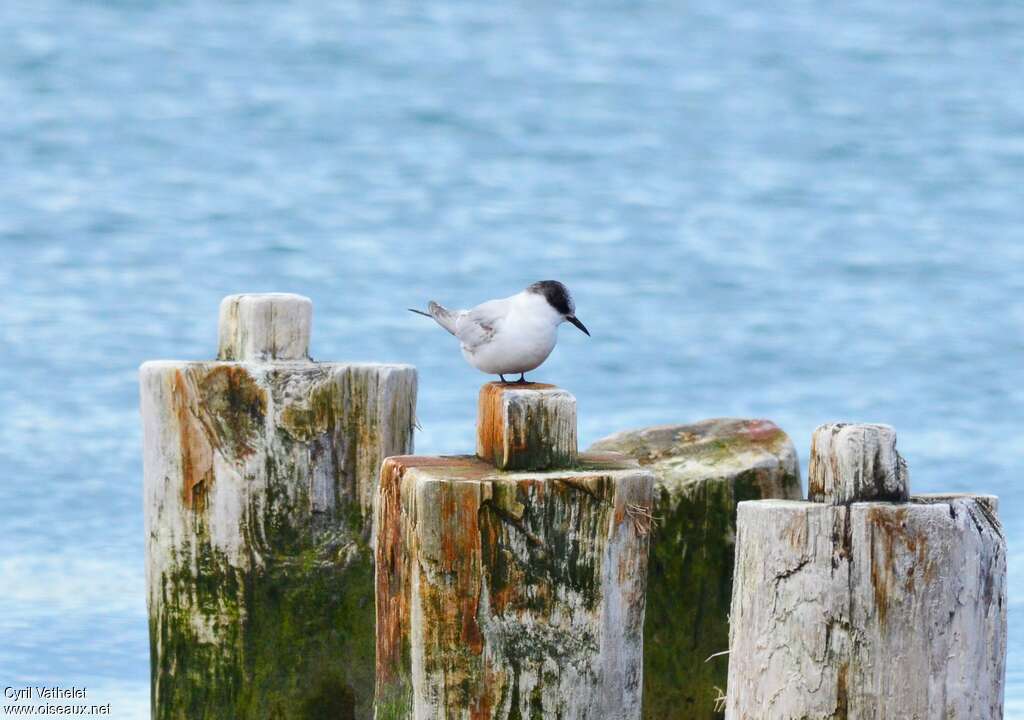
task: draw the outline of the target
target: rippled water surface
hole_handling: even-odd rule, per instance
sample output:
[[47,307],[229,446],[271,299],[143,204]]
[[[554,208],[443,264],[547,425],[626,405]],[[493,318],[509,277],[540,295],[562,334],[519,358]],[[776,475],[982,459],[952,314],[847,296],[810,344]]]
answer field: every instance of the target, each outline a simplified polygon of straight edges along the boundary
[[997,492],[1010,545],[1011,631],[1007,692],[1008,716],[1024,717],[1024,501],[1018,488],[1024,461],[1024,5],[1017,2],[672,2],[548,4],[436,3],[105,2],[38,1],[0,3],[0,288],[0,509],[0,685],[41,682],[90,685],[123,717],[144,716],[148,695],[137,367],[145,358],[211,358],[220,296],[237,291],[283,290],[309,294],[316,304],[313,352],[318,359],[412,361],[421,371],[418,450],[430,453],[469,451],[480,376],[464,364],[451,337],[404,309],[432,298],[458,306],[513,292],[536,278],[560,278],[573,289],[591,340],[566,325],[558,350],[534,378],[563,384],[578,395],[583,443],[625,427],[726,415],[771,417],[791,434],[805,459],[812,427],[835,418],[894,423],[917,490]]

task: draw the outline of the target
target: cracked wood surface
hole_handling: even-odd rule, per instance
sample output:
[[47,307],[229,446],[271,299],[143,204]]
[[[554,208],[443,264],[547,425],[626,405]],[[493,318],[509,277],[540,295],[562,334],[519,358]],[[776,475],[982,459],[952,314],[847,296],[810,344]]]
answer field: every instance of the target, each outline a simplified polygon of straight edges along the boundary
[[911,499],[909,503],[860,502],[845,506],[770,500],[739,504],[736,568],[731,617],[727,718],[747,720],[857,718],[973,719],[1001,718],[1006,646],[1006,545],[995,512],[996,500],[989,496],[934,495]]

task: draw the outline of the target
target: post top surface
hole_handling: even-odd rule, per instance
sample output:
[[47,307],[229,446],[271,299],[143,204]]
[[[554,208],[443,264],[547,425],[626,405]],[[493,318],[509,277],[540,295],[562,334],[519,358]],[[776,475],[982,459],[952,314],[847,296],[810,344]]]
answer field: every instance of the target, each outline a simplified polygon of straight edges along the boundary
[[995,511],[998,504],[998,497],[990,494],[956,493],[947,494],[939,493],[927,493],[918,495],[911,495],[907,501],[876,499],[854,501],[848,504],[837,505],[808,500],[769,498],[746,500],[739,502],[736,507],[745,512],[770,512],[777,510],[828,512],[839,509],[874,507],[896,510],[947,504],[959,501],[976,501]]
[[994,501],[998,501],[999,497],[997,495],[988,493],[963,493],[951,492],[949,493],[915,493],[910,498],[911,501],[926,502],[939,502],[960,500],[965,499],[969,500]]
[[481,389],[485,392],[490,393],[507,394],[520,393],[525,395],[532,394],[544,395],[559,394],[571,395],[571,393],[563,388],[552,384],[528,382],[524,383],[492,381],[484,384]]
[[221,301],[221,305],[237,302],[241,300],[245,300],[255,302],[299,302],[313,304],[310,298],[301,294],[284,292],[267,292],[265,293],[236,293],[225,296]]
[[[773,453],[778,454],[792,452],[795,456],[795,450],[788,435],[772,421],[765,419],[712,418],[693,423],[656,425],[618,432],[594,442],[589,449],[619,451],[640,459],[642,464],[660,464],[675,465],[690,459],[704,463],[712,462],[717,465],[725,465],[737,460],[747,463],[749,454]],[[728,445],[728,453],[721,452],[724,445]]]
[[407,471],[415,470],[422,479],[450,481],[483,482],[514,479],[554,480],[602,474],[612,476],[625,474],[634,475],[638,472],[648,474],[649,470],[641,467],[637,461],[619,453],[599,452],[580,454],[574,467],[545,470],[499,470],[493,465],[473,455],[441,456],[396,456],[388,458],[386,462],[396,465]]
[[834,432],[840,431],[846,429],[876,429],[891,432],[895,432],[893,425],[882,423],[870,423],[848,422],[843,421],[835,422],[823,423],[816,428],[815,432],[822,432],[830,430]]
[[[282,365],[286,365],[295,372],[312,375],[323,374],[330,375],[348,372],[374,372],[379,373],[402,372],[416,372],[415,365],[401,363],[343,362],[312,362],[302,359],[290,361],[278,361]],[[139,367],[139,373],[143,376],[184,370],[211,371],[219,367],[243,366],[253,373],[260,373],[260,366],[265,363],[254,363],[249,360],[185,360],[157,359],[144,361]],[[275,368],[267,367],[265,371],[270,372]]]

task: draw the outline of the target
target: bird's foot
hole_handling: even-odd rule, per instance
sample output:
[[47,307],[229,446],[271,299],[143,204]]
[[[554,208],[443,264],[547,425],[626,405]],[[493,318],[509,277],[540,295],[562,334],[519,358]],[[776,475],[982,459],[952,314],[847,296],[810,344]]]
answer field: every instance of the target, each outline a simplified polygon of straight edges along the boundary
[[525,374],[523,373],[522,372],[520,378],[515,382],[518,384],[525,384],[528,382],[525,378]]
[[499,374],[499,377],[502,383],[506,383],[507,385],[508,381],[504,378],[503,374]]

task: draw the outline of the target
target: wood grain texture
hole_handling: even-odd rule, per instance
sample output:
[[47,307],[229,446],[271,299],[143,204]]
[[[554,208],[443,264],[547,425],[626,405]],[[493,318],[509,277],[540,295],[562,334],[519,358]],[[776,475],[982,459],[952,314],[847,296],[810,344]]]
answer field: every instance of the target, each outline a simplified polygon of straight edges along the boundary
[[376,513],[377,611],[377,720],[416,718],[539,718],[635,720],[640,716],[642,672],[642,631],[653,476],[620,455],[580,456],[577,470],[504,473],[475,457],[424,458],[408,457],[388,458],[383,467]]
[[831,423],[818,427],[813,433],[809,465],[808,500],[838,505],[857,501],[880,500],[906,501],[909,496],[909,475],[906,464],[896,449],[896,432],[890,425]]
[[1006,544],[990,498],[928,497],[907,503],[867,502],[838,506],[806,502],[767,500],[739,504],[735,579],[731,615],[727,718],[769,720],[776,718],[919,718],[923,720],[954,718],[1001,719],[1006,647]]
[[532,383],[518,384],[493,382],[483,385],[479,395],[477,433],[477,456],[500,469],[515,470],[540,470],[571,467],[575,464],[577,456],[576,402],[570,393],[552,385]]
[[262,294],[238,294],[225,297],[221,303],[219,317],[218,359],[230,361],[307,360],[312,320],[312,302],[304,296],[285,293],[266,293]]

